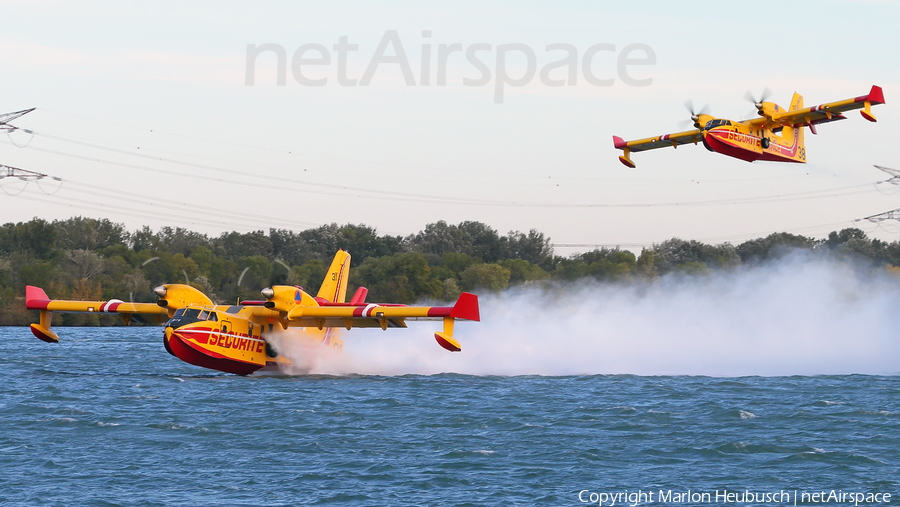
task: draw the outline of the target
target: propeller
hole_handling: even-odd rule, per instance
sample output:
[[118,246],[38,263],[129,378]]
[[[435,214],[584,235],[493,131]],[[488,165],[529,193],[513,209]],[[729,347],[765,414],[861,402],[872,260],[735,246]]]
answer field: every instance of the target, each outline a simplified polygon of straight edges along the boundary
[[749,90],[745,93],[744,98],[753,103],[758,112],[762,109],[763,105],[762,103],[768,98],[772,91],[766,86],[761,94],[758,99],[752,94]]
[[700,110],[695,110],[692,100],[689,100],[684,103],[684,105],[691,115],[690,120],[691,121],[685,120],[679,123],[684,126],[693,124],[695,128],[700,128],[699,123],[700,115],[709,114],[709,108],[708,104],[703,106]]

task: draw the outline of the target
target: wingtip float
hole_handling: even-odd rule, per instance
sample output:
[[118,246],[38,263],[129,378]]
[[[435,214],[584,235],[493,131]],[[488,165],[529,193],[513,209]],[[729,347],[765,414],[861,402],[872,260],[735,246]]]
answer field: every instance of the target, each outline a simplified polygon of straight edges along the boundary
[[159,300],[155,303],[126,303],[120,300],[100,301],[51,300],[40,287],[26,286],[26,308],[40,311],[39,323],[31,324],[32,333],[41,340],[50,343],[59,343],[59,337],[51,328],[53,312],[73,312],[118,314],[127,326],[133,315],[155,316],[160,324],[165,321],[163,344],[169,353],[190,364],[229,373],[247,375],[263,368],[289,363],[289,359],[279,354],[272,339],[273,334],[292,328],[300,331],[295,338],[310,345],[342,350],[343,342],[338,335],[338,328],[351,329],[355,327],[406,328],[408,320],[443,320],[443,330],[434,334],[436,342],[447,351],[459,352],[462,346],[453,336],[455,320],[481,321],[477,295],[463,292],[453,307],[431,307],[381,303],[366,303],[367,289],[360,287],[349,302],[345,302],[350,261],[350,254],[339,249],[316,297],[295,286],[271,286],[260,291],[265,300],[243,302],[239,305],[216,305],[203,293],[190,285],[166,284],[153,289]]
[[740,122],[692,112],[693,130],[629,141],[613,135],[614,147],[625,152],[619,159],[621,163],[630,168],[637,167],[630,157],[632,153],[667,147],[675,148],[683,144],[703,144],[708,150],[750,162],[758,160],[800,163],[806,163],[806,154],[804,140],[804,128],[808,128],[812,134],[817,134],[816,125],[846,119],[842,113],[859,109],[862,117],[871,122],[877,121],[870,107],[885,103],[882,87],[874,85],[867,95],[809,107],[803,107],[803,97],[795,92],[790,107],[786,110],[775,103],[762,100],[753,100],[759,117]]

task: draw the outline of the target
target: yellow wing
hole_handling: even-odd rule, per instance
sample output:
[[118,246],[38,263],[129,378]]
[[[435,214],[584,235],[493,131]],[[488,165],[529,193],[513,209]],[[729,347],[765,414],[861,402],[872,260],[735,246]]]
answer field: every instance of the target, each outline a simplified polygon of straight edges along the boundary
[[[424,306],[408,306],[400,304],[375,303],[365,304],[367,289],[360,287],[348,303],[336,302],[320,297],[314,298],[298,287],[276,285],[262,290],[265,301],[243,301],[242,305],[250,310],[241,310],[263,319],[278,319],[283,327],[345,328],[349,331],[352,327],[406,328],[405,320],[443,320],[444,330],[434,335],[441,347],[453,351],[460,351],[460,345],[452,336],[454,323],[457,319],[479,321],[480,317],[477,295],[463,292],[452,307]],[[336,262],[332,268],[340,268],[342,263]],[[340,273],[340,269],[334,269],[333,273]],[[336,299],[344,299],[342,293]]]
[[629,156],[631,152],[640,152],[660,148],[671,147],[675,148],[679,145],[688,144],[697,144],[703,140],[701,130],[696,129],[687,131],[631,141],[626,141],[617,136],[613,136],[614,144],[615,148],[624,150],[624,155],[618,158],[625,165],[631,168],[635,167]]
[[286,314],[289,325],[300,327],[316,327],[320,329],[327,327],[343,327],[349,330],[354,327],[380,327],[385,330],[389,327],[407,327],[404,320],[443,320],[444,330],[435,334],[435,338],[441,346],[448,350],[458,351],[462,348],[453,337],[453,328],[455,319],[479,321],[480,317],[477,295],[463,292],[453,307],[437,307],[378,304],[333,304],[324,303],[320,306],[297,305]]
[[853,110],[862,109],[861,114],[864,118],[872,122],[877,121],[871,111],[871,106],[884,104],[883,89],[878,86],[873,86],[868,95],[809,107],[796,110],[773,114],[770,118],[762,117],[744,123],[761,128],[810,126],[814,129],[813,125],[844,119],[842,113]]
[[132,315],[137,314],[156,315],[160,321],[168,316],[167,309],[152,303],[127,303],[120,300],[94,301],[51,300],[42,288],[31,286],[26,286],[26,308],[30,310],[40,310],[40,324],[31,324],[32,332],[41,340],[52,343],[58,342],[58,336],[50,329],[51,325],[52,312],[74,312],[119,314],[127,325]]

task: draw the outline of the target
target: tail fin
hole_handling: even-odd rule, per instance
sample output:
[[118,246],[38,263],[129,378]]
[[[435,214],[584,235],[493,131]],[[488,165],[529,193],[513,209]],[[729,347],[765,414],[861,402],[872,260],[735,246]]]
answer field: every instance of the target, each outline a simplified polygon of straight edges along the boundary
[[336,254],[317,295],[317,298],[321,298],[334,303],[341,303],[345,302],[349,272],[350,260],[351,256],[347,251],[339,250]]
[[793,111],[798,110],[803,108],[803,97],[799,94],[795,92],[792,98],[792,101],[790,106],[789,111]]
[[[794,128],[789,128],[785,127],[782,132],[782,139],[787,146],[793,146],[796,137],[798,153],[804,146],[804,131],[802,125]],[[799,94],[795,92],[792,99],[789,111],[795,111],[803,108],[803,97]]]

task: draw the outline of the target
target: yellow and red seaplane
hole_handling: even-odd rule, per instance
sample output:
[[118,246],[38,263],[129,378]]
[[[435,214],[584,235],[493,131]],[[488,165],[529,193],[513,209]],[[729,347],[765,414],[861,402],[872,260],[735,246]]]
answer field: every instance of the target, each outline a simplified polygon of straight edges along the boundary
[[453,307],[425,307],[380,303],[366,303],[367,288],[360,287],[349,302],[345,302],[351,254],[339,249],[316,296],[312,296],[297,286],[271,286],[260,291],[265,300],[243,302],[238,305],[216,305],[203,293],[190,285],[180,284],[166,284],[153,289],[159,300],[155,303],[135,303],[118,300],[100,301],[51,300],[40,287],[26,286],[26,308],[40,311],[40,323],[30,324],[33,335],[46,342],[58,343],[60,337],[50,328],[53,312],[74,312],[118,314],[127,326],[134,315],[155,316],[160,323],[165,322],[164,345],[168,352],[190,364],[238,375],[247,375],[261,369],[290,363],[290,359],[279,354],[276,348],[281,341],[273,339],[277,333],[293,328],[297,330],[289,338],[303,341],[305,346],[323,346],[342,351],[343,343],[335,331],[339,328],[351,329],[357,327],[406,328],[406,320],[443,320],[443,331],[433,334],[439,345],[450,351],[461,351],[461,344],[452,336],[456,319],[480,321],[477,295],[463,292]]
[[884,103],[883,90],[878,86],[873,86],[868,95],[804,108],[802,95],[794,93],[789,109],[786,110],[777,104],[765,101],[765,94],[758,100],[751,97],[759,117],[739,122],[690,111],[695,130],[681,132],[631,141],[613,135],[614,147],[625,152],[619,159],[627,167],[634,168],[635,164],[630,157],[631,153],[701,142],[709,150],[750,162],[758,160],[805,163],[804,128],[808,127],[813,134],[817,134],[816,125],[845,119],[843,112],[858,109],[865,120],[875,122],[877,118],[872,114],[871,106]]

